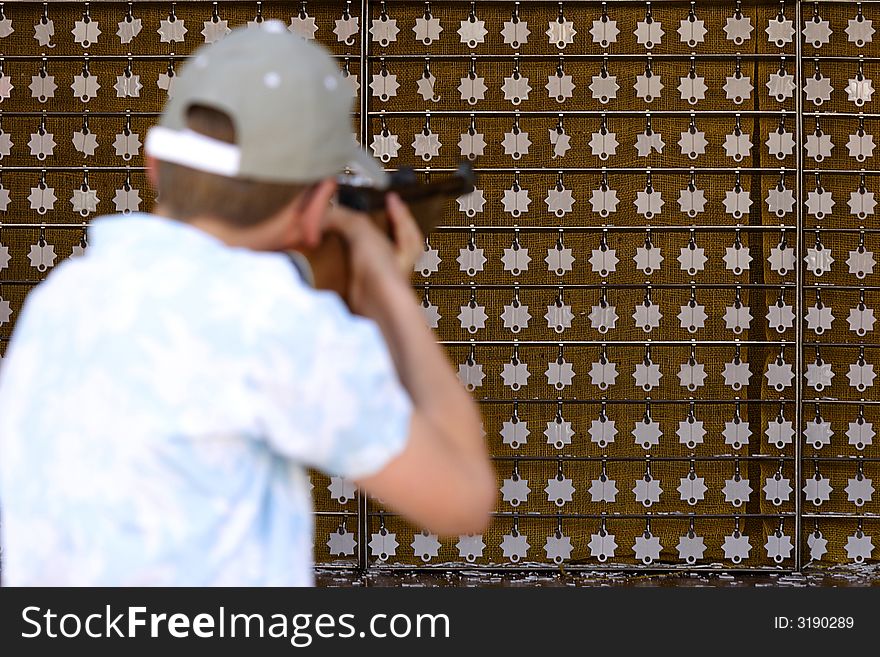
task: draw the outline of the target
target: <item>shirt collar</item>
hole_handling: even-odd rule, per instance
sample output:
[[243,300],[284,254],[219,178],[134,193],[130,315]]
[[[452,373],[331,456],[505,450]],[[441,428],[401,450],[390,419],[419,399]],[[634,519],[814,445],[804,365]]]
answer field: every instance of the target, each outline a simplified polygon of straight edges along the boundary
[[161,242],[166,248],[169,243],[179,246],[209,248],[231,248],[218,238],[204,231],[184,222],[149,213],[133,213],[128,215],[107,215],[94,219],[88,228],[89,248],[101,251],[118,248],[124,243],[136,243],[140,245],[152,245]]

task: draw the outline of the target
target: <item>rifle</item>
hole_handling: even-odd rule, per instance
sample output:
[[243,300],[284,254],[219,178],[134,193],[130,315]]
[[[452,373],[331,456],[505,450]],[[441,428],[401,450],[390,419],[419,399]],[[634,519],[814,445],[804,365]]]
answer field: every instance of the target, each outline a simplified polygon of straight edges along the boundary
[[[385,195],[395,191],[410,208],[422,232],[426,235],[434,230],[448,210],[448,206],[453,199],[474,190],[475,176],[471,162],[462,162],[454,174],[421,183],[412,168],[405,167],[391,173],[389,185],[384,188],[357,185],[343,180],[338,186],[337,203],[354,210],[367,213],[380,228],[393,239],[392,231],[385,212]],[[345,300],[347,292],[350,273],[347,246],[343,238],[339,234],[327,232],[318,248],[310,251],[290,254],[293,262],[304,276],[315,288],[335,291]]]

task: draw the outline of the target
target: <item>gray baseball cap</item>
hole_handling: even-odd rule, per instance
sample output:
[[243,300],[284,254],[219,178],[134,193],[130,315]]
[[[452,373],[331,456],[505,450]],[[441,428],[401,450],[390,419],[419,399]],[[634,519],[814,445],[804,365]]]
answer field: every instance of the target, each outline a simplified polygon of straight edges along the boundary
[[[351,115],[354,98],[350,84],[345,80],[332,56],[321,46],[290,33],[281,21],[267,21],[262,24],[235,29],[219,42],[198,48],[174,81],[173,94],[166,104],[160,123],[149,131],[145,144],[145,152],[158,159],[225,176],[280,183],[306,183],[337,175],[346,169],[372,180],[378,187],[387,187],[387,175],[379,163],[362,149],[354,139]],[[236,144],[229,144],[197,133],[187,128],[187,112],[194,105],[212,107],[227,114],[235,126]]]

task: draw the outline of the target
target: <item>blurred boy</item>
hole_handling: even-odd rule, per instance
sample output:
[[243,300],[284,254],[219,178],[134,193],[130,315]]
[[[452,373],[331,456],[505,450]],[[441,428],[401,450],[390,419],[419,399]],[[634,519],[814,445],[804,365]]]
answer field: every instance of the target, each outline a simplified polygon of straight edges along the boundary
[[[395,237],[393,244],[363,216],[332,205],[337,176],[347,165],[381,183],[385,172],[351,140],[351,91],[331,57],[319,47],[286,32],[281,24],[267,23],[262,27],[236,30],[220,43],[199,49],[179,76],[159,125],[148,134],[146,149],[159,200],[155,213],[98,218],[90,228],[87,255],[63,263],[27,298],[0,373],[0,496],[5,585],[311,585],[313,525],[306,467],[349,478],[412,520],[442,534],[480,532],[485,525],[495,497],[495,482],[483,442],[478,413],[424,322],[407,280],[423,239],[409,211],[397,197],[389,194],[387,209]],[[352,275],[347,308],[337,295],[307,287],[283,251],[316,248],[326,231],[336,231],[347,241]]]

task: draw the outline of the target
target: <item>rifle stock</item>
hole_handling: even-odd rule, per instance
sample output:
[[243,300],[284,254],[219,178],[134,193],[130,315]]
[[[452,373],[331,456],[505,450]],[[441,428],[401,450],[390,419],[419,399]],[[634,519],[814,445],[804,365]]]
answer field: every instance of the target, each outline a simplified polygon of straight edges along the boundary
[[[395,192],[408,204],[422,232],[426,235],[434,230],[448,210],[451,203],[455,198],[473,191],[475,180],[473,168],[469,162],[463,162],[453,175],[423,183],[419,182],[414,171],[408,168],[403,168],[392,173],[389,186],[385,188],[368,187],[341,183],[338,188],[337,201],[346,207],[369,214],[375,223],[392,239],[391,228],[385,212],[385,198],[388,193]],[[347,246],[343,238],[335,233],[327,232],[317,249],[302,252],[310,270],[310,282],[315,288],[335,291],[345,300],[350,274]],[[305,269],[300,261],[299,269]]]

